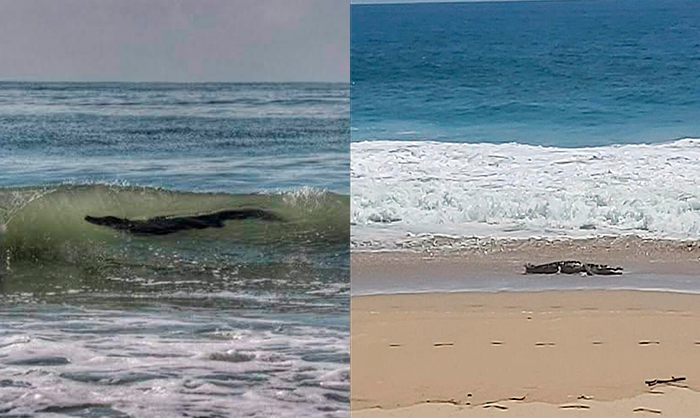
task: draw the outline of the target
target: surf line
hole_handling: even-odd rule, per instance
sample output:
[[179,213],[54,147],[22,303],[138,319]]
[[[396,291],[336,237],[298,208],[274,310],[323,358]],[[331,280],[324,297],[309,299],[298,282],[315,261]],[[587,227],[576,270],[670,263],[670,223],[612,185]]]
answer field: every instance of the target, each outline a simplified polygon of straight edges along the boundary
[[254,219],[266,221],[282,222],[284,219],[269,211],[257,208],[244,208],[225,210],[207,214],[187,216],[167,217],[155,217],[144,220],[134,220],[112,216],[97,217],[85,216],[84,220],[94,225],[104,226],[140,235],[166,235],[186,230],[213,228],[220,228],[224,226],[224,221]]

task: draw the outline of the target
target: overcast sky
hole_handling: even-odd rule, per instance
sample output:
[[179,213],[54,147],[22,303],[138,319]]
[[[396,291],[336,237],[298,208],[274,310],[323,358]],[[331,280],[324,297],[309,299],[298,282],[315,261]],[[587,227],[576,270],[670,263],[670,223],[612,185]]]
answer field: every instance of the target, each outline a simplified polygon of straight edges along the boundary
[[4,0],[0,0],[0,80],[89,81],[348,81],[350,68],[349,45],[349,0]]

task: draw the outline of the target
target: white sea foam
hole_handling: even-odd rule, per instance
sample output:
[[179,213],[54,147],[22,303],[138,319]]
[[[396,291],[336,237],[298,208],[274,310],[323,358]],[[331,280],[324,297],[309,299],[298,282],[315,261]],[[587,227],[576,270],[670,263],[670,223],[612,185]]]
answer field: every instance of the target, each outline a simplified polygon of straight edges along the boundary
[[[210,416],[349,417],[349,331],[333,327],[319,327],[267,318],[240,318],[205,311],[184,313],[180,316],[165,312],[128,312],[85,309],[77,310],[52,306],[39,311],[24,308],[20,310],[0,309],[0,318],[6,328],[0,336],[0,414],[27,415],[68,412],[87,415],[91,408],[109,408],[113,414],[93,412],[94,416],[171,417],[180,416]],[[44,321],[46,317],[60,318],[60,321]]]
[[651,145],[619,145],[590,148],[558,148],[515,144],[480,144],[390,141],[352,143],[352,207],[353,242],[356,248],[372,242],[383,248],[390,241],[416,234],[446,234],[460,236],[522,237],[543,236],[583,237],[587,236],[633,234],[650,237],[677,238],[698,238],[700,234],[700,139],[682,139],[671,142]]

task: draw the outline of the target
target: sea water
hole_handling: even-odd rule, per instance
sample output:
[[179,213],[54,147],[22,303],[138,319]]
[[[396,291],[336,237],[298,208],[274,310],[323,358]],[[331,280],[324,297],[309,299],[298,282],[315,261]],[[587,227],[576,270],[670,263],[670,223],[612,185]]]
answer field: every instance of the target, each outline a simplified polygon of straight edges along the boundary
[[697,239],[700,235],[700,140],[700,103],[700,4],[692,1],[600,1],[505,2],[360,5],[352,6],[352,206],[353,242],[375,242],[375,248],[391,248],[394,242],[411,234],[505,237],[573,237],[634,234],[654,238]]
[[[695,256],[692,243],[700,239],[700,98],[700,3],[689,0],[600,1],[486,2],[360,5],[351,6],[352,188],[351,216],[353,252],[403,251],[429,257],[434,254],[458,258],[462,250],[484,255],[506,243],[546,258],[547,242],[619,237],[632,246],[673,246],[685,260]],[[429,262],[417,272],[406,271],[393,278],[391,269],[354,284],[353,294],[437,291],[530,291],[560,289],[635,289],[700,292],[700,283],[694,271],[660,275],[641,272],[626,264],[622,277],[523,276],[520,265],[534,260],[510,260],[513,271],[453,272],[448,277],[432,274]]]
[[[349,416],[349,148],[349,88],[347,84],[244,84],[0,83],[0,250],[0,416],[19,416],[52,413],[74,416],[154,417],[159,416]],[[161,216],[183,216],[254,206],[276,214],[280,221],[230,220],[221,228],[186,231],[157,237],[135,235],[85,222],[84,216],[114,216],[141,220]]]

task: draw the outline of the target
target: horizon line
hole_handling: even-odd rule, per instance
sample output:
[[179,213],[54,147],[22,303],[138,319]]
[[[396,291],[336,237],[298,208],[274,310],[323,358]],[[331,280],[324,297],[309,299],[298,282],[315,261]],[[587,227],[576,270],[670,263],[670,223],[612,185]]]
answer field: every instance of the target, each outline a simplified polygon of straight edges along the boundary
[[436,1],[426,0],[409,1],[399,0],[391,0],[367,3],[364,2],[358,3],[351,1],[350,6],[362,6],[385,5],[403,5],[426,4],[444,4],[467,3],[505,3],[538,2],[573,2],[594,1],[596,0],[457,0],[453,1],[447,0]]
[[74,84],[83,83],[110,83],[153,84],[157,83],[164,84],[245,84],[290,84],[294,83],[303,84],[319,83],[328,84],[350,84],[350,80],[344,81],[307,81],[303,80],[279,81],[175,81],[153,80],[140,80],[136,81],[130,80],[48,80],[22,80],[0,79],[0,84],[17,83],[76,83]]

